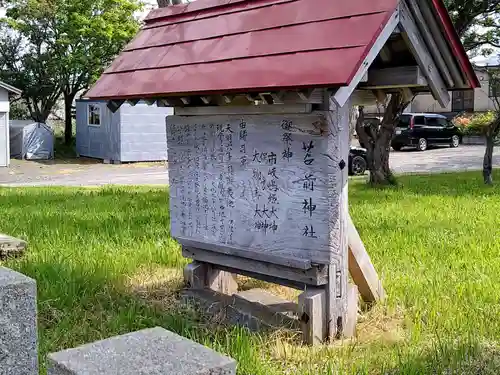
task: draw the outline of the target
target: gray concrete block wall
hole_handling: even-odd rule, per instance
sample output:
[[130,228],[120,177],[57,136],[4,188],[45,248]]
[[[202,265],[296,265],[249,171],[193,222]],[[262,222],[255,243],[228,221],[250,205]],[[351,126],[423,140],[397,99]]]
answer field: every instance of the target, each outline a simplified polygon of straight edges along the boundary
[[38,375],[37,335],[36,281],[14,271],[4,267],[0,267],[0,375]]
[[236,362],[232,359],[194,342],[161,328],[157,327],[102,340],[93,343],[51,354],[48,358],[48,375],[205,375],[236,375]]

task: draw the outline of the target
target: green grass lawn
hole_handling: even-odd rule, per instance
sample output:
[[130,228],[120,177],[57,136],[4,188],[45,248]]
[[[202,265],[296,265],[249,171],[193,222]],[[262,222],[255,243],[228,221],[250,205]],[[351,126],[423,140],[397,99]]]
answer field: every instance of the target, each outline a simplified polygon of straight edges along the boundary
[[198,312],[178,304],[177,293],[181,284],[181,271],[186,262],[182,257],[178,246],[169,236],[168,190],[164,188],[46,189],[0,189],[0,231],[29,240],[29,251],[23,258],[3,263],[36,279],[38,283],[40,358],[43,364],[46,353],[126,332],[159,325],[228,354],[239,360],[239,375],[312,374],[429,374],[500,374],[500,187],[484,187],[479,172],[470,173],[401,177],[399,189],[370,190],[360,180],[352,183],[350,189],[351,213],[388,293],[388,302],[362,314],[357,340],[313,349],[299,345],[293,335],[281,332],[252,334],[241,328],[220,326]]

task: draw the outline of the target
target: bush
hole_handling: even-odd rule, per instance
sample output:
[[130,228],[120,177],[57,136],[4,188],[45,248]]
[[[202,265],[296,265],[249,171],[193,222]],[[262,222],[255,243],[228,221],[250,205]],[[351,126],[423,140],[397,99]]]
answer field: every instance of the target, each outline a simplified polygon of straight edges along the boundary
[[461,130],[464,135],[484,135],[486,132],[486,128],[494,121],[495,117],[495,112],[490,111],[482,113],[474,114],[463,114],[458,116],[453,119],[453,123]]

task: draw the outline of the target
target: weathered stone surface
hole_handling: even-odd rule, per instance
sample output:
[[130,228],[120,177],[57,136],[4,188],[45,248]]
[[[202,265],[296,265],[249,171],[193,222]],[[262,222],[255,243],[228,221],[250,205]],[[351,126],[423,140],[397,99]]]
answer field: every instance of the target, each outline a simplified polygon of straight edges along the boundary
[[233,359],[219,354],[210,349],[168,331],[159,327],[114,337],[72,349],[50,354],[48,360],[48,375],[236,375],[236,363]]
[[19,273],[0,266],[0,375],[38,375],[37,344],[37,325],[36,318],[37,314],[36,297],[36,282],[32,279],[25,276]]
[[27,243],[24,241],[4,234],[0,233],[0,259],[5,259],[9,257],[15,257],[23,255],[26,249]]

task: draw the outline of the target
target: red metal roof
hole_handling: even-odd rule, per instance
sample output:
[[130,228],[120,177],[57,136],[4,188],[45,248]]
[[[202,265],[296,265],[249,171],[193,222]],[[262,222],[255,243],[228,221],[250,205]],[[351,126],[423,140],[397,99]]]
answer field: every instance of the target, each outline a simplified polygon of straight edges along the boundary
[[331,87],[348,85],[397,7],[400,0],[198,0],[189,4],[157,9],[149,14],[143,29],[106,71],[87,95],[91,98],[106,99],[118,99],[154,97],[174,95],[205,94],[216,92],[235,92],[308,87]]
[[97,83],[88,93],[88,97],[105,99],[142,97],[193,93],[232,92],[266,89],[321,86],[340,86],[348,84],[397,6],[398,0],[198,0],[187,5],[162,8],[152,11],[147,18],[145,26],[124,51],[105,72]]

